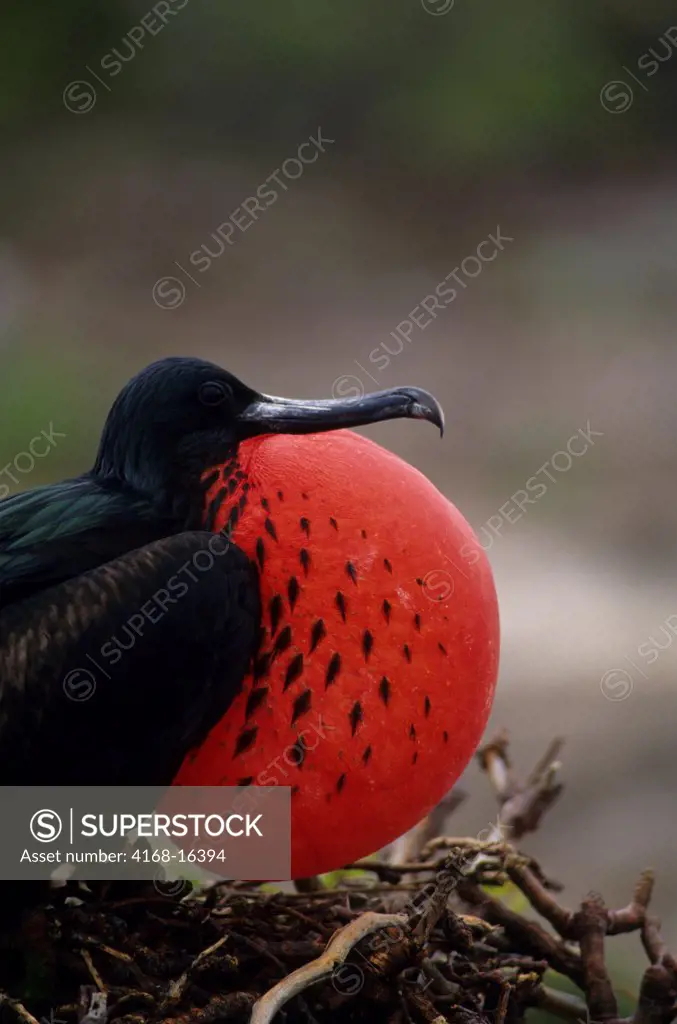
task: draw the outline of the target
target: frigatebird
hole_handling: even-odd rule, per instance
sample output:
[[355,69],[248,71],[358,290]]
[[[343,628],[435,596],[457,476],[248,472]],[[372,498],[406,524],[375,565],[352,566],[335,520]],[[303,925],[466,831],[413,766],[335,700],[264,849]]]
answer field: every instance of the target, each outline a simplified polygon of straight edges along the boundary
[[[402,417],[428,420],[442,429],[442,411],[434,397],[419,388],[400,387],[345,400],[295,401],[260,394],[215,364],[192,358],[166,358],[144,369],[124,387],[108,414],[93,468],[79,477],[10,497],[0,502],[0,785],[107,785],[170,784],[185,761],[201,749],[213,729],[225,719],[252,672],[261,674],[261,652],[266,634],[261,581],[275,563],[273,551],[265,565],[258,542],[248,551],[237,543],[235,527],[246,519],[247,492],[256,485],[238,465],[242,445],[283,435],[310,435]],[[215,512],[228,509],[228,521],[215,525]],[[265,536],[272,542],[276,528],[264,523]],[[296,510],[302,529],[309,510]]]

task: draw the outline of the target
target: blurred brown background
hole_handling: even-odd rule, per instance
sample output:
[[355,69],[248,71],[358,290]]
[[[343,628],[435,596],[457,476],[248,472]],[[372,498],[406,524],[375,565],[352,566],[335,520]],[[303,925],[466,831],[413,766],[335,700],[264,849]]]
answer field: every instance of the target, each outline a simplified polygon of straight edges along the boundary
[[[669,941],[677,946],[676,795],[674,748],[677,595],[674,581],[677,409],[674,403],[677,228],[674,127],[677,113],[677,13],[657,0],[590,4],[529,0],[513,6],[487,0],[357,0],[243,4],[180,0],[163,3],[34,0],[3,13],[0,198],[0,338],[2,422],[2,484],[14,490],[82,471],[92,458],[102,417],[129,374],[161,354],[193,353],[216,360],[261,389],[284,395],[325,396],[412,382],[432,389],[447,409],[445,441],[409,423],[384,425],[369,434],[416,464],[456,503],[479,532],[495,570],[503,618],[502,670],[493,723],[510,727],[519,766],[526,770],[554,733],[565,734],[565,793],[543,832],[526,843],[566,885],[570,904],[593,886],[618,905],[626,902],[638,871],[651,863],[660,871],[657,897]],[[473,797],[458,813],[455,831],[477,832],[493,819],[495,807],[474,766],[463,781]],[[460,283],[454,301],[430,318],[420,311],[402,352],[391,333],[454,270]],[[15,459],[50,423],[61,436],[43,460]],[[615,940],[618,965],[632,985],[640,962],[637,942]],[[500,228],[511,241],[477,272],[476,247]],[[297,165],[299,146],[319,131],[326,141],[315,162]],[[273,175],[274,200],[249,218],[241,202],[264,192]],[[583,456],[560,456],[573,434],[595,431]],[[511,497],[522,489],[541,495],[519,513]],[[205,244],[215,256],[206,267],[189,259]]]

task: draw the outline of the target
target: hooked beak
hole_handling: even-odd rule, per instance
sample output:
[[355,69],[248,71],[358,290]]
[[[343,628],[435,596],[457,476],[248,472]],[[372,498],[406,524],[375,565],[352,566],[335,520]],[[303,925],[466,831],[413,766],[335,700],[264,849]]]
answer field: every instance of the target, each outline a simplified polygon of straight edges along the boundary
[[427,391],[413,387],[403,387],[374,392],[357,398],[317,400],[296,400],[264,395],[257,396],[236,418],[243,435],[249,437],[267,433],[301,434],[323,432],[341,428],[352,428],[381,421],[403,418],[427,420],[438,427],[442,436],[444,429],[444,413],[438,401]]

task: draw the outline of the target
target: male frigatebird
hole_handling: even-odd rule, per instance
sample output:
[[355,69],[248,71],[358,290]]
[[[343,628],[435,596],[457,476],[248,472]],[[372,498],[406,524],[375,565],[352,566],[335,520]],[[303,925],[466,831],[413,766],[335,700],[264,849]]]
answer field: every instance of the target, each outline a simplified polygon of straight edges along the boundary
[[[217,366],[195,359],[169,357],[143,370],[122,390],[107,418],[94,468],[81,477],[0,501],[0,784],[190,785],[290,784],[293,796],[293,874],[297,877],[325,871],[378,848],[415,823],[448,789],[472,755],[488,716],[497,673],[498,619],[491,570],[465,519],[419,472],[346,428],[402,417],[424,419],[442,428],[442,411],[433,396],[417,388],[396,388],[348,400],[294,401],[259,394]],[[471,558],[458,556],[471,543]]]

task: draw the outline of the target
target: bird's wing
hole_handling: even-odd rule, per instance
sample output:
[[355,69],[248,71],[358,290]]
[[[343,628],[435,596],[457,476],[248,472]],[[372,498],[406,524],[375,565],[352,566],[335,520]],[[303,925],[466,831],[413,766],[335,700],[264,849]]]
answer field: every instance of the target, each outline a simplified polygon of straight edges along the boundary
[[0,502],[0,609],[46,588],[77,576],[116,557],[176,531],[152,514],[149,505],[130,493],[104,485],[87,476],[55,485],[35,489]]
[[170,784],[187,753],[198,745],[227,710],[240,688],[256,648],[260,626],[258,575],[246,555],[219,535],[196,531],[161,540],[0,611],[0,784],[161,785]]

